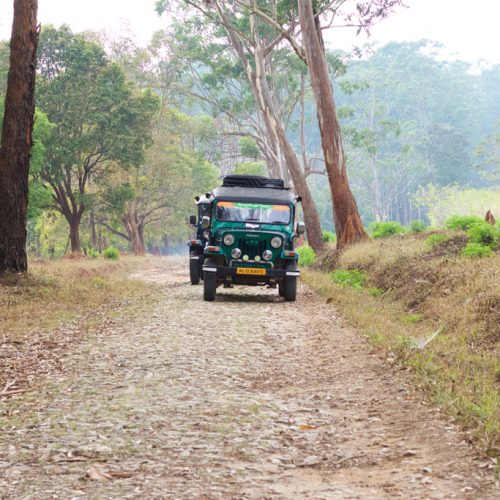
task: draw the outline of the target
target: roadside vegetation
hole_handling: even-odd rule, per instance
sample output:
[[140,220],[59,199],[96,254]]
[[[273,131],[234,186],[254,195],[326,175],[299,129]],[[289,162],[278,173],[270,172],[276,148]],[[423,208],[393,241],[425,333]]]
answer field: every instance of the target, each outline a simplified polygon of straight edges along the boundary
[[340,254],[332,248],[303,273],[304,280],[338,308],[345,318],[367,336],[372,343],[386,353],[387,363],[404,366],[413,373],[416,383],[430,398],[472,432],[477,441],[490,456],[498,457],[500,450],[500,333],[498,317],[500,306],[500,228],[486,223],[477,217],[455,216],[448,219],[443,230],[404,228],[393,223],[381,223],[371,228],[373,239],[352,246]]
[[73,253],[70,257],[55,262],[45,261],[31,262],[29,275],[10,275],[0,280],[0,344],[2,348],[2,362],[0,366],[0,392],[2,396],[23,392],[38,375],[51,373],[61,366],[61,357],[67,348],[71,348],[89,333],[98,328],[102,321],[110,321],[118,315],[131,311],[153,296],[143,282],[129,279],[130,269],[139,270],[152,265],[152,259],[142,259],[129,256],[121,257],[119,261],[111,261],[101,257],[92,258],[76,257]]

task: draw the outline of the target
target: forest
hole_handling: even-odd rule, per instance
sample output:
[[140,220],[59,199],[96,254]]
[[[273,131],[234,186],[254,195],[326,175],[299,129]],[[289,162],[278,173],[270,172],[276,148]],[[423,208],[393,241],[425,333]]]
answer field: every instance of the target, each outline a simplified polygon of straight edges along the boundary
[[[0,43],[0,498],[296,499],[307,498],[497,498],[500,487],[500,289],[500,63],[465,62],[434,39],[363,43],[348,52],[336,45],[335,32],[345,27],[366,38],[373,28],[406,7],[401,0],[156,0],[154,14],[169,20],[141,46],[130,31],[74,30],[71,23],[38,24],[38,0],[14,0],[12,35]],[[433,2],[427,2],[428,16],[439,12]],[[480,0],[466,14],[481,13]],[[454,14],[465,10],[455,1]]]
[[[146,251],[167,254],[183,251],[190,231],[185,219],[193,210],[193,196],[214,188],[227,173],[274,174],[291,178],[269,143],[269,135],[241,60],[231,47],[231,33],[192,6],[166,29],[153,34],[147,47],[137,46],[130,37],[112,38],[101,32],[73,33],[69,26],[43,26],[39,38],[33,154],[30,169],[30,194],[28,224],[28,249],[32,255],[55,258],[69,252],[101,253],[108,245],[140,255]],[[499,212],[498,171],[500,160],[500,66],[444,59],[440,44],[427,39],[416,42],[393,42],[381,47],[365,46],[353,53],[343,53],[328,45],[326,55],[343,135],[349,181],[365,227],[372,222],[397,221],[406,226],[415,219],[439,228],[450,215],[465,213],[483,214],[489,209]],[[266,75],[278,115],[310,191],[324,231],[335,231],[314,98],[306,65],[293,50],[281,43],[263,55]],[[0,43],[0,111],[5,94],[9,59],[9,40]],[[258,19],[263,46],[275,37],[275,28]],[[244,16],[238,30],[252,30]],[[159,9],[167,9],[169,4],[160,2]]]

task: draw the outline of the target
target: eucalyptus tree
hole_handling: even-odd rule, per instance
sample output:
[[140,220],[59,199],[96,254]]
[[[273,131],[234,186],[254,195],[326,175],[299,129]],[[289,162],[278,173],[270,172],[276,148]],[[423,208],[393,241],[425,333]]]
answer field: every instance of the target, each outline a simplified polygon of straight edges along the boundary
[[287,135],[280,101],[272,84],[273,68],[272,56],[286,37],[285,33],[276,33],[275,27],[270,27],[244,5],[240,5],[238,1],[215,0],[203,3],[191,0],[160,0],[157,4],[159,12],[175,7],[178,11],[184,6],[188,14],[201,16],[200,28],[217,43],[221,52],[231,50],[238,60],[242,77],[248,81],[259,116],[266,134],[266,149],[269,157],[273,159],[272,163],[268,162],[273,176],[284,176],[286,168],[297,192],[302,198],[304,217],[308,230],[308,240],[312,247],[319,251],[323,245],[319,216],[298,157]]
[[52,190],[53,205],[65,218],[69,224],[71,248],[72,252],[79,252],[81,248],[79,229],[82,218],[87,206],[87,190],[92,177],[106,169],[108,162],[115,161],[126,167],[138,165],[143,161],[144,149],[152,143],[151,129],[153,118],[158,109],[158,98],[147,90],[140,93],[128,82],[119,66],[109,62],[101,46],[73,33],[65,25],[59,29],[49,26],[42,31],[40,38],[37,103],[54,125],[51,136],[46,145],[45,162],[38,175],[39,179]]
[[0,148],[0,274],[7,272],[27,272],[28,265],[26,251],[26,233],[29,169],[35,108],[35,83],[36,53],[38,40],[37,17],[38,0],[14,0],[14,14],[10,47],[10,61],[4,107],[2,132]]

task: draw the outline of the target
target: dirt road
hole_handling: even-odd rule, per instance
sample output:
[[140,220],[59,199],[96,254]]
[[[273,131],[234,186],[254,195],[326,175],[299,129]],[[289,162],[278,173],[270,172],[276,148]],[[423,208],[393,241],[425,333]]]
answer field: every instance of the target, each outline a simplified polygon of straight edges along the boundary
[[297,303],[284,303],[273,290],[242,288],[220,291],[214,304],[202,302],[202,288],[189,285],[184,266],[170,262],[139,277],[155,283],[158,290],[153,313],[147,305],[128,318],[102,317],[96,331],[62,362],[65,368],[59,379],[45,381],[38,389],[16,400],[3,401],[0,443],[0,498],[149,498],[267,498],[349,499],[384,498],[493,498],[499,494],[494,485],[491,460],[479,459],[457,429],[425,404],[405,386],[403,378],[386,366],[359,335],[342,326],[333,309],[302,286]]

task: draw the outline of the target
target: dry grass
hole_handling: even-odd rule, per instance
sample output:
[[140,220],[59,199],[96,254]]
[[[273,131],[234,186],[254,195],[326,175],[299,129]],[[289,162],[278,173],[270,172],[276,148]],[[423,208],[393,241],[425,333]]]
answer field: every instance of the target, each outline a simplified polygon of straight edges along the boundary
[[138,300],[148,295],[147,287],[144,283],[128,279],[129,271],[151,266],[150,259],[126,257],[115,262],[87,259],[64,259],[57,261],[31,263],[29,275],[14,275],[3,278],[0,283],[0,393],[13,394],[22,391],[41,375],[54,374],[61,366],[60,360],[64,353],[107,317],[102,311],[113,308],[113,314],[118,314],[133,304],[132,298]]
[[[500,256],[498,252],[490,258],[470,259],[459,255],[465,241],[463,236],[454,234],[447,242],[431,249],[423,243],[425,236],[396,237],[354,245],[336,258],[337,268],[363,270],[368,280],[364,290],[343,287],[334,283],[328,274],[315,271],[305,271],[304,279],[337,306],[347,319],[358,327],[378,346],[391,352],[390,357],[412,369],[418,383],[430,397],[469,428],[473,429],[476,437],[490,455],[498,456],[500,444],[500,364],[499,360]],[[437,329],[440,333],[424,347],[419,349],[418,344],[432,335]]]
[[0,281],[0,331],[2,335],[12,336],[19,332],[24,332],[31,329],[45,329],[60,320],[101,305],[113,298],[115,299],[133,294],[141,285],[125,278],[132,266],[142,265],[141,261],[132,257],[127,257],[117,262],[87,259],[64,259],[56,261],[40,261],[32,263],[28,276],[10,276]]

